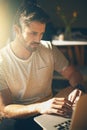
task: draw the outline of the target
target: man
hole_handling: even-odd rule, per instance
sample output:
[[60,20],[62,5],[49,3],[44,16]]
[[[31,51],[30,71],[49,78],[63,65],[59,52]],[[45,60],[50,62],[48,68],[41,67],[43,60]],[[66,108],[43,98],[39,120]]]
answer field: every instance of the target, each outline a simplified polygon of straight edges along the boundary
[[[82,85],[83,85],[83,80],[80,74],[71,66],[70,65],[68,61],[60,51],[55,47],[48,44],[43,44],[40,42],[45,31],[46,24],[49,20],[49,18],[47,14],[38,6],[34,5],[29,5],[28,3],[24,3],[18,10],[15,19],[14,25],[14,29],[16,34],[15,39],[0,51],[0,114],[2,117],[1,126],[0,124],[0,129],[7,130],[20,129],[24,130],[25,129],[36,129],[36,126],[32,124],[33,127],[31,127],[31,123],[32,117],[38,114],[54,114],[61,115],[65,116],[71,114],[72,110],[72,105],[77,97],[81,95],[81,93],[84,89]],[[51,87],[53,74],[54,70],[55,70],[61,73],[64,77],[68,79],[71,85],[75,90],[70,93],[69,98],[69,100],[65,98],[52,97],[52,91]]]

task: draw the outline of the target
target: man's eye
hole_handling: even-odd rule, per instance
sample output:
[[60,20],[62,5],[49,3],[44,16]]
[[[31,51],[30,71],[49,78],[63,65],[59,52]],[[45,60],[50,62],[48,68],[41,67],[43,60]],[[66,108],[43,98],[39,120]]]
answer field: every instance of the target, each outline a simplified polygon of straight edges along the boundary
[[33,35],[37,35],[37,33],[35,32],[30,33]]

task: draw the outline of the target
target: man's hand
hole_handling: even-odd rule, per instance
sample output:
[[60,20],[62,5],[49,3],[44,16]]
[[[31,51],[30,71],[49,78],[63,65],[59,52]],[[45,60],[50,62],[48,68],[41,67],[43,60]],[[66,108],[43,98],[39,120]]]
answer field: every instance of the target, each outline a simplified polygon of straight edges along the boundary
[[76,104],[82,94],[82,91],[78,89],[73,90],[69,95],[68,98],[69,102],[70,100],[71,102]]
[[43,114],[55,114],[63,116],[71,116],[72,112],[72,103],[66,99],[65,98],[61,98],[55,97],[51,99],[42,103],[40,103],[39,110],[40,113]]

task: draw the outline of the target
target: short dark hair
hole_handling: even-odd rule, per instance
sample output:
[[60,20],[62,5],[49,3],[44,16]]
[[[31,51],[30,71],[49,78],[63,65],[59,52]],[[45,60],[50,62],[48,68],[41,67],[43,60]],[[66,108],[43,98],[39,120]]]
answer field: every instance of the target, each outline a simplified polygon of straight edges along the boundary
[[37,21],[43,23],[48,23],[49,21],[49,17],[47,13],[38,5],[30,3],[25,2],[23,3],[22,3],[18,9],[14,20],[14,24],[18,24],[16,25],[21,26],[22,22],[23,23],[26,25],[27,25],[33,21]]

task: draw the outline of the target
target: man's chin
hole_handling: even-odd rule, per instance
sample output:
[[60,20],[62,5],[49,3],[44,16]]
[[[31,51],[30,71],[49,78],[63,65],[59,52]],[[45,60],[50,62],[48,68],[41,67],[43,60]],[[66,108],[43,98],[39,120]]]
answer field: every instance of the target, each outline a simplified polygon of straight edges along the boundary
[[37,50],[37,47],[31,47],[33,48],[28,47],[30,48],[26,48],[29,52],[33,52]]
[[33,48],[32,51],[33,52],[37,50],[37,46],[36,48]]

